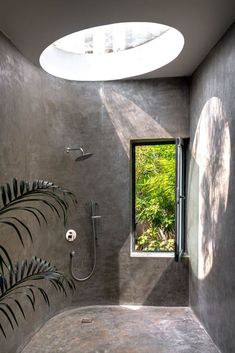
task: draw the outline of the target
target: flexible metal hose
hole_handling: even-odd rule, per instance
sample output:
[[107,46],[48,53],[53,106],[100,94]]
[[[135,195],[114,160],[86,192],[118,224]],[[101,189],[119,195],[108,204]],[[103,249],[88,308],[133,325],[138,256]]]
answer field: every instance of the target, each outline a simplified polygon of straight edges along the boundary
[[102,217],[95,215],[95,211],[97,203],[96,203],[92,201],[91,204],[91,220],[92,224],[93,242],[93,256],[94,256],[92,269],[88,276],[81,278],[77,277],[74,273],[73,268],[73,259],[75,255],[76,252],[74,251],[73,250],[70,254],[70,271],[72,276],[76,281],[80,281],[80,282],[88,280],[93,274],[95,270],[96,266],[97,258],[96,243],[97,239],[96,224],[96,219],[100,219]]

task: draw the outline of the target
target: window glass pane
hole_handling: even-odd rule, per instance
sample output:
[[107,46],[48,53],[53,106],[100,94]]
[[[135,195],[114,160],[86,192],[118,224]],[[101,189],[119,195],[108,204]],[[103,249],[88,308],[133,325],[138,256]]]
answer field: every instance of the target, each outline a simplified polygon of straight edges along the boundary
[[175,172],[175,143],[160,143],[158,144],[147,144],[135,145],[134,149],[135,157],[134,155],[135,185],[135,208],[134,212],[135,224],[135,251],[175,251],[175,181],[176,177]]

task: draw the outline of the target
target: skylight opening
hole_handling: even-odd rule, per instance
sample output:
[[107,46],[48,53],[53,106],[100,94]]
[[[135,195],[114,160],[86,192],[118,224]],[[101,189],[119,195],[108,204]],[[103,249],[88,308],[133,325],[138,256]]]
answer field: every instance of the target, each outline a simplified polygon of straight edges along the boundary
[[43,69],[49,73],[55,76],[71,80],[86,81],[98,81],[122,79],[140,75],[157,69],[167,64],[176,58],[182,50],[184,43],[184,39],[181,33],[177,30],[171,27],[154,23],[120,23],[96,27],[73,33],[62,38],[49,45],[43,52],[40,57],[40,63]]
[[157,25],[153,23],[120,23],[116,24],[91,28],[73,33],[60,39],[53,43],[53,46],[63,51],[78,54],[99,54],[112,53],[135,48],[157,38],[170,29],[170,27],[163,25]]

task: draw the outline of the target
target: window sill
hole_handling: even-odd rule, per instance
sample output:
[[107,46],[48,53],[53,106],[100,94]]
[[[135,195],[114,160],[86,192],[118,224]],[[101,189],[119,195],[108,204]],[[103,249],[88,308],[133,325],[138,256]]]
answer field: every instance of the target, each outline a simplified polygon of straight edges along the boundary
[[173,258],[175,257],[175,253],[173,252],[141,252],[131,251],[130,254],[131,257],[140,257],[147,258],[151,257],[160,258]]

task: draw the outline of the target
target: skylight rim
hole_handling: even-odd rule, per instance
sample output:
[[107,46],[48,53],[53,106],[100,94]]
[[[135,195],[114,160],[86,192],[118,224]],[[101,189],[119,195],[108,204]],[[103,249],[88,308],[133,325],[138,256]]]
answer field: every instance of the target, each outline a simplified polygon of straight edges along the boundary
[[[117,24],[144,24],[166,28],[168,29],[165,32],[146,43],[124,50],[120,50],[115,52],[98,54],[77,54],[62,50],[53,45],[56,41],[47,47],[42,53],[39,59],[41,67],[47,72],[52,75],[63,79],[75,81],[108,81],[124,79],[129,79],[149,73],[167,65],[178,57],[184,46],[184,35],[177,29],[168,25],[150,22],[121,22]],[[83,29],[82,31],[92,30],[97,27]],[[98,27],[104,27],[110,25],[103,25]],[[139,52],[139,57],[134,55]],[[71,35],[68,35],[61,38],[65,38]],[[97,57],[99,64],[96,64]],[[163,52],[163,56],[158,54]],[[148,51],[152,48],[152,52]],[[125,63],[123,60],[126,58]]]

